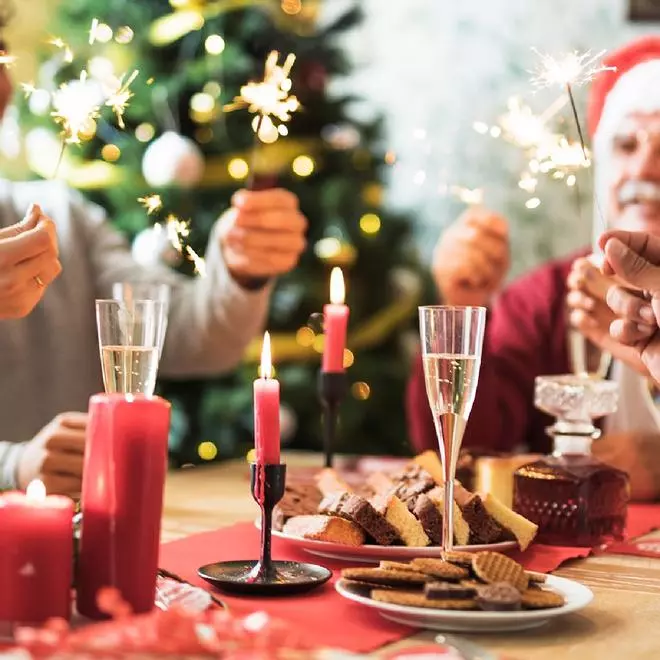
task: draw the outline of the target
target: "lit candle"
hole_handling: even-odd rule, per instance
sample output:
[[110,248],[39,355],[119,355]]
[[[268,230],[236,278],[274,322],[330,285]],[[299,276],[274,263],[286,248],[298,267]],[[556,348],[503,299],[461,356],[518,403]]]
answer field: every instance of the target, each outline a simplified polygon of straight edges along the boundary
[[272,378],[272,368],[270,336],[267,331],[264,336],[261,358],[260,377],[254,381],[254,423],[256,462],[263,464],[280,464],[280,388],[278,379]]
[[54,617],[69,619],[71,608],[71,595],[73,552],[73,502],[69,497],[51,495],[47,496],[44,484],[38,480],[30,483],[25,493],[10,492],[0,496],[0,621],[4,622],[37,624]]
[[170,404],[161,398],[126,394],[98,394],[90,398],[81,504],[83,515],[77,581],[77,606],[80,613],[91,618],[105,618],[97,606],[97,592],[104,587],[116,587],[135,614],[153,610],[157,577],[160,534],[170,421]]
[[346,344],[347,326],[349,314],[349,307],[344,303],[345,295],[345,288],[341,268],[336,267],[331,271],[330,286],[330,299],[331,303],[324,306],[324,331],[325,337],[322,367],[323,372],[344,372],[344,352]]

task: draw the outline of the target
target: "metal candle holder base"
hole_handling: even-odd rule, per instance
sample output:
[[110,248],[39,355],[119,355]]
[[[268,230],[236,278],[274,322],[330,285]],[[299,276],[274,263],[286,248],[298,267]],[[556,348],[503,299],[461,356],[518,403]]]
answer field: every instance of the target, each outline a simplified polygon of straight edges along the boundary
[[214,586],[223,591],[251,595],[267,595],[274,596],[300,593],[317,587],[329,580],[332,575],[331,571],[323,567],[311,564],[288,561],[273,561],[271,556],[272,518],[273,509],[283,496],[285,488],[286,464],[266,464],[250,463],[252,496],[261,508],[261,552],[259,560],[238,560],[214,563],[200,567],[197,574]]
[[345,372],[328,372],[320,371],[318,382],[318,392],[323,408],[323,442],[326,468],[332,468],[337,426],[339,415],[339,407],[347,391],[348,381]]

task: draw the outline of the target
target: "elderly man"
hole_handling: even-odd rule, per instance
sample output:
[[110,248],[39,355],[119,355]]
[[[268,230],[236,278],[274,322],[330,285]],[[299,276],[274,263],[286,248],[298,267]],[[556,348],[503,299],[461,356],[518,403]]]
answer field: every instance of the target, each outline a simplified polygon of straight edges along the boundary
[[[467,212],[441,237],[434,256],[434,274],[443,302],[450,305],[491,305],[479,384],[463,445],[509,452],[521,448],[544,452],[551,448],[545,430],[551,420],[534,408],[534,380],[537,375],[571,373],[572,363],[569,345],[570,317],[589,317],[589,321],[607,327],[614,317],[603,301],[612,282],[587,259],[574,257],[548,263],[499,292],[509,267],[508,227],[504,219],[482,210]],[[660,37],[640,39],[611,55],[605,64],[617,70],[603,73],[592,85],[589,114],[596,164],[596,193],[610,228],[640,230],[660,235],[660,119]],[[635,496],[652,497],[655,487],[648,480],[636,478],[637,466],[620,453],[623,446],[632,455],[634,446],[654,442],[660,450],[660,420],[645,377],[620,360],[614,360],[607,375],[622,386],[619,410],[603,422],[606,436],[594,445],[594,452],[630,471]],[[407,402],[412,443],[419,449],[438,446],[425,391],[421,362],[416,362],[410,382]],[[601,356],[601,346],[589,341],[587,353],[587,369],[595,372]],[[586,316],[585,306],[594,309]]]

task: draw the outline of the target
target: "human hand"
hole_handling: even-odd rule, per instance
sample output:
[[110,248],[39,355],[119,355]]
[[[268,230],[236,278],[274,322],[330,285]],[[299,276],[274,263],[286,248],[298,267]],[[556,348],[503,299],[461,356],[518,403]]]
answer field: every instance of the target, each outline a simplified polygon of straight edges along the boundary
[[17,472],[18,486],[23,489],[34,479],[43,480],[47,493],[62,494],[77,497],[81,492],[85,438],[88,417],[87,413],[75,412],[61,413],[47,425],[30,441],[26,445],[20,457]]
[[230,274],[241,285],[250,286],[256,282],[286,273],[294,268],[306,246],[305,234],[308,222],[299,209],[297,197],[285,189],[269,189],[258,191],[240,190],[233,196],[232,206],[220,219],[220,247]]
[[443,302],[448,305],[465,305],[484,306],[488,304],[492,296],[501,288],[510,266],[510,251],[507,221],[502,217],[484,209],[470,208],[461,215],[441,236],[434,251],[432,269],[433,275]]
[[29,314],[44,295],[46,287],[58,276],[61,271],[55,226],[52,220],[43,214],[39,206],[32,205],[22,222],[0,230],[0,319],[12,319],[21,318]]

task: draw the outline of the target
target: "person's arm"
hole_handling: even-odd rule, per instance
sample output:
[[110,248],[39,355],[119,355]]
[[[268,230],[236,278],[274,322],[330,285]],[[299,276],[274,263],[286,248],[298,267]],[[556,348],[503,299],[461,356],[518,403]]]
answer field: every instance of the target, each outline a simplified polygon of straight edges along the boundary
[[232,279],[222,259],[216,225],[210,238],[206,254],[207,277],[191,279],[176,273],[165,266],[143,267],[133,259],[126,241],[106,220],[105,212],[97,206],[80,201],[73,203],[72,220],[84,230],[96,284],[96,295],[100,298],[110,298],[113,283],[125,281],[149,281],[169,284],[172,288],[167,334],[159,369],[160,374],[169,377],[205,376],[230,370],[239,362],[248,343],[261,331],[265,324],[271,287],[267,285],[254,290],[246,290]]
[[0,441],[0,491],[7,490],[12,490],[17,488],[17,470],[19,461],[22,453],[27,443],[12,443]]

